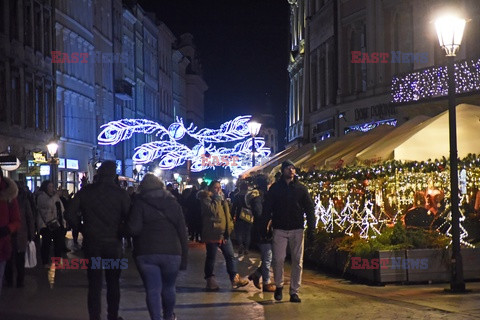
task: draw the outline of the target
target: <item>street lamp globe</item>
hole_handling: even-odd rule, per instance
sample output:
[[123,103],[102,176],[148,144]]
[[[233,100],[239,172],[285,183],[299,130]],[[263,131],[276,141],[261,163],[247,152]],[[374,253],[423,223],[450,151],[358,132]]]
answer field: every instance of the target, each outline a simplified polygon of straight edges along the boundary
[[260,130],[261,126],[261,124],[257,122],[253,121],[249,121],[251,122],[248,122],[248,128],[251,135],[253,137],[257,136]]
[[462,40],[466,22],[466,20],[452,15],[446,15],[448,16],[443,16],[435,20],[435,26],[440,45],[445,51],[447,56],[455,56],[459,49]]
[[56,153],[57,153],[58,148],[58,144],[54,141],[52,141],[48,144],[47,145],[47,149],[51,157],[54,158]]
[[179,173],[174,173],[173,176],[175,180],[177,180],[179,176]]
[[197,181],[199,185],[202,184],[203,180],[203,178],[198,178]]

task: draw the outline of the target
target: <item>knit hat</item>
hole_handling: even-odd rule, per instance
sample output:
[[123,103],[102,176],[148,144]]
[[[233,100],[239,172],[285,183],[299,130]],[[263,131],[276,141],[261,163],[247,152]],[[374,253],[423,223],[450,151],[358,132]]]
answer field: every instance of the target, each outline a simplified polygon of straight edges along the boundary
[[283,162],[281,166],[281,171],[283,174],[284,169],[290,166],[295,166],[293,162],[291,160],[287,160]]
[[114,161],[108,160],[103,162],[98,170],[98,175],[101,176],[116,176],[116,164]]

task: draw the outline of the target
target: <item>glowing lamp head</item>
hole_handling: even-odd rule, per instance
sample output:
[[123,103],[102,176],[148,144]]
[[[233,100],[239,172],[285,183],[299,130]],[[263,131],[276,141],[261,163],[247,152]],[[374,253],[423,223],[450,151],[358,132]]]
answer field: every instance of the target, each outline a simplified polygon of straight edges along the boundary
[[198,178],[197,180],[198,184],[202,184],[203,180],[203,178]]
[[440,45],[445,51],[447,56],[455,56],[459,49],[463,36],[466,20],[452,15],[446,15],[448,16],[443,16],[435,20],[435,26]]
[[53,158],[57,152],[58,148],[58,144],[54,141],[52,141],[47,145],[47,149],[51,157]]
[[179,176],[179,173],[174,173],[173,176],[175,180],[177,180]]
[[261,124],[257,122],[253,121],[249,121],[251,122],[248,122],[248,128],[251,135],[253,137],[257,136],[260,130],[261,126]]

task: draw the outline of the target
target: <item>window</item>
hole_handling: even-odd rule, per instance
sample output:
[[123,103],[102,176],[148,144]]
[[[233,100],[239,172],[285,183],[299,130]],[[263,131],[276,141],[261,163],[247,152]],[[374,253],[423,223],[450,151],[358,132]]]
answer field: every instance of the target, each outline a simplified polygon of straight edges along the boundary
[[41,130],[45,129],[44,128],[44,116],[43,95],[43,86],[41,81],[36,83],[35,92],[35,128]]
[[50,56],[51,52],[51,33],[52,35],[51,25],[50,21],[51,21],[50,11],[46,10],[44,10],[44,16],[43,14],[44,22],[44,55],[46,56]]
[[45,122],[45,128],[44,126],[45,131],[53,131],[53,113],[52,94],[52,90],[51,83],[46,81],[45,84],[44,97],[45,119],[44,124]]
[[25,124],[27,128],[34,128],[35,124],[34,98],[33,77],[30,73],[30,75],[26,75],[25,86],[25,118],[26,116]]
[[32,47],[33,47],[32,36],[32,29],[33,25],[32,20],[32,9],[31,2],[27,1],[26,0],[24,7],[24,41],[25,45]]
[[19,40],[19,35],[18,30],[19,32],[18,21],[18,14],[17,10],[18,6],[18,1],[16,0],[10,0],[9,4],[10,8],[9,16],[10,24],[10,39],[14,39]]
[[20,106],[21,96],[20,77],[18,69],[12,69],[11,74],[11,106],[10,110],[11,118],[11,123],[17,125],[21,125],[21,104]]
[[37,51],[41,52],[42,50],[42,42],[41,23],[41,9],[39,4],[35,2],[34,5],[34,25],[36,26],[34,29],[34,49]]
[[3,63],[0,63],[0,122],[6,122],[7,118],[6,94],[7,90],[6,89],[6,75],[4,65]]

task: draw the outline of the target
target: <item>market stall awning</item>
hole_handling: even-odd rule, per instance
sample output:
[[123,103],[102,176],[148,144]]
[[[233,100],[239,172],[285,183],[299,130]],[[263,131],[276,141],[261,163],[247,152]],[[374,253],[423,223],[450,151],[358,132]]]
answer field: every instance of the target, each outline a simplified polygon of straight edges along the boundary
[[317,153],[297,165],[302,169],[307,171],[320,169],[324,168],[325,159],[326,159],[345,147],[353,143],[362,133],[356,131],[343,136],[332,143],[328,145],[323,148],[319,149]]
[[279,162],[278,161],[298,148],[297,146],[293,146],[295,147],[290,147],[277,153],[274,155],[264,163],[251,168],[247,170],[240,174],[240,176],[244,178],[249,176],[250,175],[257,172],[263,172],[265,168],[273,164],[275,165]]
[[418,126],[431,118],[424,115],[420,115],[406,122],[392,131],[388,133],[372,144],[356,154],[356,159],[361,162],[368,164],[385,161],[389,159],[393,159],[393,153],[395,148],[397,147],[416,132]]
[[292,152],[281,159],[274,165],[269,168],[266,172],[271,175],[273,175],[280,171],[280,167],[282,162],[286,160],[290,160],[298,167],[300,163],[306,159],[310,158],[321,150],[324,148],[322,147],[332,144],[331,141],[323,141],[316,143],[310,143],[303,146]]
[[[450,149],[449,140],[449,119],[448,110],[416,127],[416,132],[394,149],[393,156],[395,160],[414,161],[422,161],[430,159],[438,159],[444,156],[448,158]],[[480,154],[480,106],[465,104],[461,104],[456,107],[457,150],[459,159],[465,157],[470,153]]]
[[342,167],[353,163],[358,152],[364,149],[369,146],[376,141],[387,134],[393,131],[395,127],[388,125],[382,125],[378,127],[365,133],[358,137],[351,143],[347,145],[342,148],[338,148],[336,152],[328,157],[324,159],[324,164],[325,168],[329,169],[333,169]]

